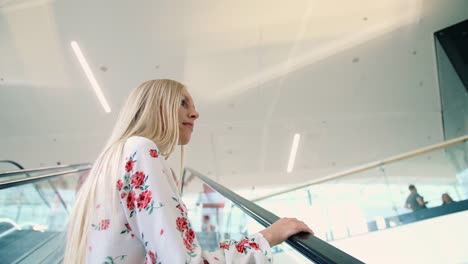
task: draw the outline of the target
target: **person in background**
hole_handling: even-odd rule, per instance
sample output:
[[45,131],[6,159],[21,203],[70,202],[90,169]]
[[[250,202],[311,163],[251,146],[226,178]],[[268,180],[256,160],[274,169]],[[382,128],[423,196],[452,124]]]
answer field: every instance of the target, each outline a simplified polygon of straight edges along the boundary
[[454,202],[450,195],[447,193],[443,193],[441,199],[442,197],[442,205],[444,205],[449,204]]
[[203,217],[202,228],[202,232],[214,232],[216,231],[216,227],[215,226],[211,224],[210,216],[208,215],[204,215]]
[[426,209],[426,203],[423,198],[417,191],[416,187],[415,186],[411,184],[410,186],[409,184],[409,189],[410,193],[406,200],[405,204],[405,208],[410,209],[414,212],[415,212],[422,209]]

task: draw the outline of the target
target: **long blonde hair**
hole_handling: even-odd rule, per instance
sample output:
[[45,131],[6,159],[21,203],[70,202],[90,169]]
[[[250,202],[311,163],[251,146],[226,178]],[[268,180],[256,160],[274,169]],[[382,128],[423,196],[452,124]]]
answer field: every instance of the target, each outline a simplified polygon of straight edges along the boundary
[[[117,194],[115,184],[121,169],[119,165],[122,161],[123,150],[126,140],[132,136],[140,136],[148,138],[155,142],[163,156],[168,157],[174,150],[179,141],[178,114],[184,85],[176,81],[164,79],[165,80],[151,80],[145,82],[131,92],[124,106],[121,111],[111,136],[106,146],[95,162],[87,179],[78,193],[74,208],[69,218],[67,234],[67,241],[64,259],[64,264],[79,263],[85,263],[87,254],[87,241],[88,233],[94,214],[95,207],[98,203],[98,199],[105,199],[101,202],[108,204],[113,204],[113,200]],[[97,196],[98,193],[111,194]]]

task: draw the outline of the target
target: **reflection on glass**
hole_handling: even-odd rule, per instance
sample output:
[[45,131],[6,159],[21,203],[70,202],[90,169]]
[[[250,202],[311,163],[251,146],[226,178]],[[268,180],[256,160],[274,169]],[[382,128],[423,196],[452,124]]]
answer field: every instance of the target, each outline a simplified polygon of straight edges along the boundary
[[[376,240],[383,247],[405,246],[406,241],[399,239],[410,233],[420,234],[419,223],[430,226],[437,223],[437,219],[468,210],[468,188],[460,175],[468,173],[468,166],[464,163],[459,162],[456,167],[449,152],[454,149],[463,149],[467,148],[467,143],[461,142],[453,146],[442,148],[378,167],[294,191],[258,201],[259,205],[281,216],[293,216],[304,220],[314,231],[316,236],[360,259],[371,262],[375,259],[366,247],[373,246]],[[427,208],[415,211],[405,207],[408,197],[413,194],[409,189],[409,185],[414,185]],[[455,202],[443,203],[444,195],[449,202],[449,197]],[[455,226],[456,230],[464,229],[464,226]],[[437,250],[432,244],[429,248]],[[388,240],[392,237],[396,240]]]
[[[203,249],[209,251],[213,251],[219,248],[221,242],[231,239],[239,241],[244,237],[259,232],[265,228],[245,213],[229,200],[222,196],[209,186],[197,179],[192,181],[189,185],[184,187],[183,199],[189,211],[189,217],[193,228],[196,233],[197,239]],[[284,243],[272,248],[275,263],[312,263],[295,250]]]
[[24,230],[29,229],[40,231],[63,231],[67,221],[68,214],[75,198],[77,187],[80,177],[83,173],[79,174],[71,174],[49,180],[28,184],[18,186],[0,190],[0,217],[1,221],[10,223],[18,229]]

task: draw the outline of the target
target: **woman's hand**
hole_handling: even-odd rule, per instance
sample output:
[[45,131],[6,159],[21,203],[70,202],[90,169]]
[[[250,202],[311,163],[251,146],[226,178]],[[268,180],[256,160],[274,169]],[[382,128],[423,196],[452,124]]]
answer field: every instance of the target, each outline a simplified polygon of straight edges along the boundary
[[259,232],[265,237],[265,238],[269,243],[271,247],[272,247],[281,243],[288,239],[291,236],[298,233],[303,232],[309,233],[313,235],[313,231],[303,222],[295,218],[281,218],[269,227]]

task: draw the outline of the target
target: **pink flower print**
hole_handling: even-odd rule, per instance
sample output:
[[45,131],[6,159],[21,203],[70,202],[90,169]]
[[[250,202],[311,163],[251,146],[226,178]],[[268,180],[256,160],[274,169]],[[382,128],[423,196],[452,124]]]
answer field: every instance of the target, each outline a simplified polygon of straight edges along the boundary
[[181,217],[178,217],[176,220],[177,228],[179,231],[184,232],[186,229],[188,224],[185,218]]
[[140,186],[144,183],[145,179],[145,174],[143,172],[139,171],[132,175],[131,183],[134,187],[135,188],[140,188]]
[[101,220],[100,225],[100,230],[107,230],[109,226],[110,222],[110,220],[108,219],[103,219],[105,220]]
[[131,193],[130,191],[127,197],[127,208],[130,210],[134,210],[135,206],[136,196],[135,198],[135,194],[132,190]]
[[126,172],[130,172],[133,168],[135,163],[133,160],[128,160],[125,165],[125,168]]
[[195,237],[195,232],[191,229],[186,232],[186,237],[185,237],[189,243],[192,243]]
[[120,178],[117,182],[117,187],[120,192],[123,186],[123,182]]
[[238,243],[236,246],[236,248],[239,253],[243,253],[244,251],[244,244],[242,243]]
[[130,225],[128,224],[130,223],[126,223],[125,226],[127,230],[132,231],[133,231]]
[[185,210],[181,204],[179,204],[176,206],[180,211],[182,213],[186,212],[185,211]]
[[152,264],[156,264],[156,257],[154,252],[153,251],[149,251],[149,254]]
[[252,249],[259,250],[259,247],[257,243],[253,242],[249,242],[249,245]]
[[220,248],[223,249],[228,249],[229,251],[230,245],[224,242],[221,242],[220,244]]
[[184,244],[187,250],[192,251],[193,251],[193,248],[190,242],[189,242],[185,239],[183,239]]
[[137,206],[139,210],[148,208],[148,204],[150,203],[152,199],[151,192],[150,190],[146,190],[140,194],[137,201]]
[[158,158],[158,153],[156,149],[151,149],[150,152],[150,156],[154,158]]
[[124,199],[126,195],[126,193],[122,192],[120,196],[122,200],[123,199]]
[[161,229],[160,231],[160,235],[163,235],[164,233],[164,229]]

